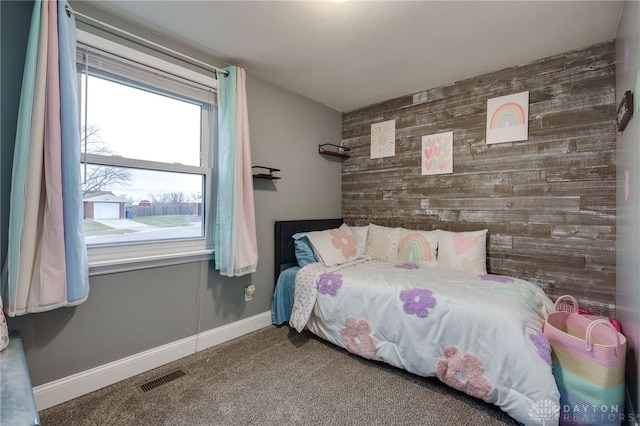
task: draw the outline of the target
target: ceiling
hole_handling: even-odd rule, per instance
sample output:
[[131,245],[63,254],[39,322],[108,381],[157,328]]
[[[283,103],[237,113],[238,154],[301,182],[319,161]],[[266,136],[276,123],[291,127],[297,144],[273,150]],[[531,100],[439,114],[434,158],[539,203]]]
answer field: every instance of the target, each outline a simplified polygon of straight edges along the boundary
[[128,20],[132,20],[152,31],[233,65],[243,67],[250,74],[342,112],[469,78],[615,38],[622,5],[622,1],[350,1],[338,3],[327,1],[115,1],[91,2],[93,6]]

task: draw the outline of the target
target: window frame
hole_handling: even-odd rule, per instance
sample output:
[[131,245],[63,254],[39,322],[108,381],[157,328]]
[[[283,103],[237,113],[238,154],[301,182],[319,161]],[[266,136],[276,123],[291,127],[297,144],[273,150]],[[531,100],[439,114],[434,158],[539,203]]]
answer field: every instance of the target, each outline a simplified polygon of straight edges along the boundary
[[[214,259],[214,212],[215,204],[214,171],[215,163],[214,158],[217,136],[217,106],[214,99],[208,112],[202,114],[202,120],[207,120],[208,124],[202,124],[200,166],[186,165],[82,153],[81,163],[164,171],[198,174],[204,176],[203,203],[204,236],[191,238],[118,243],[87,246],[90,276],[209,260]],[[217,88],[217,80],[213,77],[151,55],[82,30],[77,30],[77,39],[80,44],[86,45],[163,72],[209,87],[215,92]],[[81,80],[84,75],[78,71],[78,96],[81,96]]]

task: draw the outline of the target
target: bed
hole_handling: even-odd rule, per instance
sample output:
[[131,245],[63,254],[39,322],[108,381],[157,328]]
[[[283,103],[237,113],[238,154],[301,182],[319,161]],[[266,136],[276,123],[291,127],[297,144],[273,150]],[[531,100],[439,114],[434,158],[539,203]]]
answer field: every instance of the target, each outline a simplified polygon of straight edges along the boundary
[[490,274],[486,270],[486,229],[471,232],[421,231],[375,225],[350,227],[339,219],[277,222],[275,238],[277,283],[272,302],[272,319],[274,324],[287,324],[299,331],[306,329],[327,341],[365,358],[384,362],[422,376],[435,376],[451,387],[498,406],[516,420],[526,425],[550,425],[558,423],[559,393],[552,373],[549,343],[542,332],[543,321],[554,308],[552,302],[538,286],[519,278]]

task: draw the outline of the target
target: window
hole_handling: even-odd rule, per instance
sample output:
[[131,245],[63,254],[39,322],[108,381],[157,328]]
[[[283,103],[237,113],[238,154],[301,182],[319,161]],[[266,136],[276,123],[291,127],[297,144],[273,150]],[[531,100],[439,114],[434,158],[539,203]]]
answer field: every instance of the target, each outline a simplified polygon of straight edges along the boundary
[[92,269],[105,268],[109,271],[127,269],[133,264],[157,263],[211,252],[212,158],[214,143],[216,110],[215,105],[215,79],[86,33],[79,32],[77,54],[78,84],[81,109],[81,178],[83,185],[84,231]]

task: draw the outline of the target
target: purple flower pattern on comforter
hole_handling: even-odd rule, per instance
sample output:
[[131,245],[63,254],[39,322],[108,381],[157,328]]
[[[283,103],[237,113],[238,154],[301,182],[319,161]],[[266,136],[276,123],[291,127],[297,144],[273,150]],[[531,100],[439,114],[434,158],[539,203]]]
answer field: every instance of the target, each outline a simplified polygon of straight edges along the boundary
[[[530,409],[539,400],[559,401],[559,394],[549,365],[544,356],[545,346],[540,334],[547,315],[553,311],[553,304],[539,287],[518,278],[495,276],[472,276],[439,268],[398,268],[397,263],[369,260],[333,268],[312,264],[301,269],[296,276],[295,300],[290,322],[299,332],[306,328],[315,334],[354,353],[393,365],[422,376],[435,376],[454,387],[499,406],[519,422],[529,425],[541,425],[540,420],[529,417]],[[341,284],[332,297],[321,297],[319,280],[327,285],[327,293],[336,285],[335,274],[340,276]],[[546,418],[546,425],[554,424]]]

